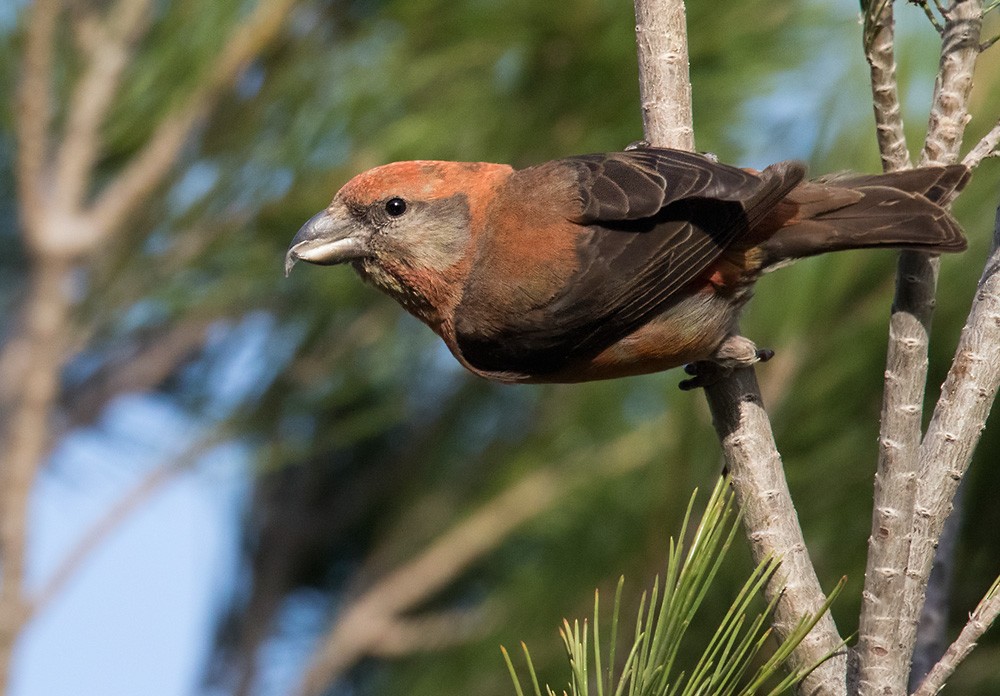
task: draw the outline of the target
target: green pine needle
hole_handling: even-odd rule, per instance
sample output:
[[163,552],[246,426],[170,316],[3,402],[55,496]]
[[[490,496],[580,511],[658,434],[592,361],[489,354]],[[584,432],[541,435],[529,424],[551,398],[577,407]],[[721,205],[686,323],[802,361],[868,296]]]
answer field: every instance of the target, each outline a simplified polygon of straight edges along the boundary
[[[784,673],[789,656],[829,607],[845,584],[842,579],[817,613],[803,618],[793,632],[765,660],[764,651],[771,634],[769,621],[777,600],[772,600],[763,612],[751,618],[749,611],[755,599],[773,578],[781,560],[767,557],[752,571],[695,663],[682,670],[677,659],[687,633],[734,540],[740,523],[725,477],[716,486],[687,548],[685,544],[697,490],[686,511],[679,540],[670,539],[664,582],[655,579],[651,590],[641,596],[631,647],[619,672],[617,664],[621,602],[624,578],[619,579],[612,610],[610,636],[606,639],[601,630],[599,594],[595,592],[593,622],[564,620],[560,633],[571,669],[567,693],[573,696],[589,696],[591,684],[596,688],[596,696],[775,696],[790,692],[817,665]],[[522,643],[527,669],[535,696],[543,695],[528,649]],[[525,696],[518,675],[506,650],[502,651],[514,684],[516,696]],[[550,686],[545,688],[547,696],[556,696]]]

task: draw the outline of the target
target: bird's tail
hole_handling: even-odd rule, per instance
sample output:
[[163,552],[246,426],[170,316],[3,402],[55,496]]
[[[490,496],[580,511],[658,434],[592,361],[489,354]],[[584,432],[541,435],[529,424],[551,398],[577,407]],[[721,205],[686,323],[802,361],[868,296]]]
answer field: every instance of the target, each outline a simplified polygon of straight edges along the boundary
[[832,251],[876,247],[907,248],[935,253],[958,252],[966,249],[967,243],[962,229],[949,212],[944,208],[967,183],[971,172],[964,164],[913,169],[880,175],[852,175],[804,182],[791,191],[773,213],[777,218],[770,221],[778,230],[758,247],[764,252],[764,267],[774,266],[786,261]]

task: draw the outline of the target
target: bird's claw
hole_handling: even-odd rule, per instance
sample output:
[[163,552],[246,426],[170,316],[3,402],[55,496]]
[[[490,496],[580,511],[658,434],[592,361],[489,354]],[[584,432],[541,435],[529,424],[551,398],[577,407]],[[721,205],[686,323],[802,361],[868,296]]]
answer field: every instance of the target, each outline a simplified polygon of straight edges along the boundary
[[631,151],[644,149],[648,149],[651,147],[651,143],[646,140],[638,140],[632,142],[625,147],[623,151]]
[[[737,366],[723,364],[710,360],[703,360],[683,365],[683,371],[692,378],[683,380],[678,385],[681,390],[687,391],[712,385],[729,376]],[[755,349],[755,362],[768,362],[775,354],[773,349]],[[748,367],[751,363],[742,366]]]
[[681,390],[688,391],[713,385],[732,373],[734,369],[709,360],[704,360],[686,364],[683,368],[686,374],[691,375],[690,379],[682,380],[678,385]]

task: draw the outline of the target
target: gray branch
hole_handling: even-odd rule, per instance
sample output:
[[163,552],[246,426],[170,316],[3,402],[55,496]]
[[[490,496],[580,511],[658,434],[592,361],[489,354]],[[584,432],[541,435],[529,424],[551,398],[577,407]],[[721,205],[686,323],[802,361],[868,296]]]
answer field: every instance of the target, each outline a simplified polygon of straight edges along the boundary
[[[782,573],[765,588],[768,600],[779,597],[773,624],[780,639],[786,637],[804,615],[817,612],[826,600],[808,554],[753,370],[746,368],[705,390],[739,504],[744,511],[743,524],[756,561],[772,555],[782,559]],[[691,110],[691,89],[687,63],[685,14],[682,0],[636,0],[638,60],[646,141],[653,145],[692,150],[694,143]],[[839,647],[842,642],[831,615],[827,613],[791,656],[792,667],[810,668]],[[846,654],[840,654],[818,666],[802,683],[803,694],[841,695],[846,693]]]

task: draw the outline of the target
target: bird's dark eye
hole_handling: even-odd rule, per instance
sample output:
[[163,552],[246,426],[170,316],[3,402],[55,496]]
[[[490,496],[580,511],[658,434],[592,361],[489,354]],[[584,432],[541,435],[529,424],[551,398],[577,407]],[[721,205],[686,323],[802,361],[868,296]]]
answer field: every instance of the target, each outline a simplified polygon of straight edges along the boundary
[[397,217],[402,215],[407,210],[407,205],[405,201],[397,196],[388,200],[385,204],[385,210],[390,216]]

